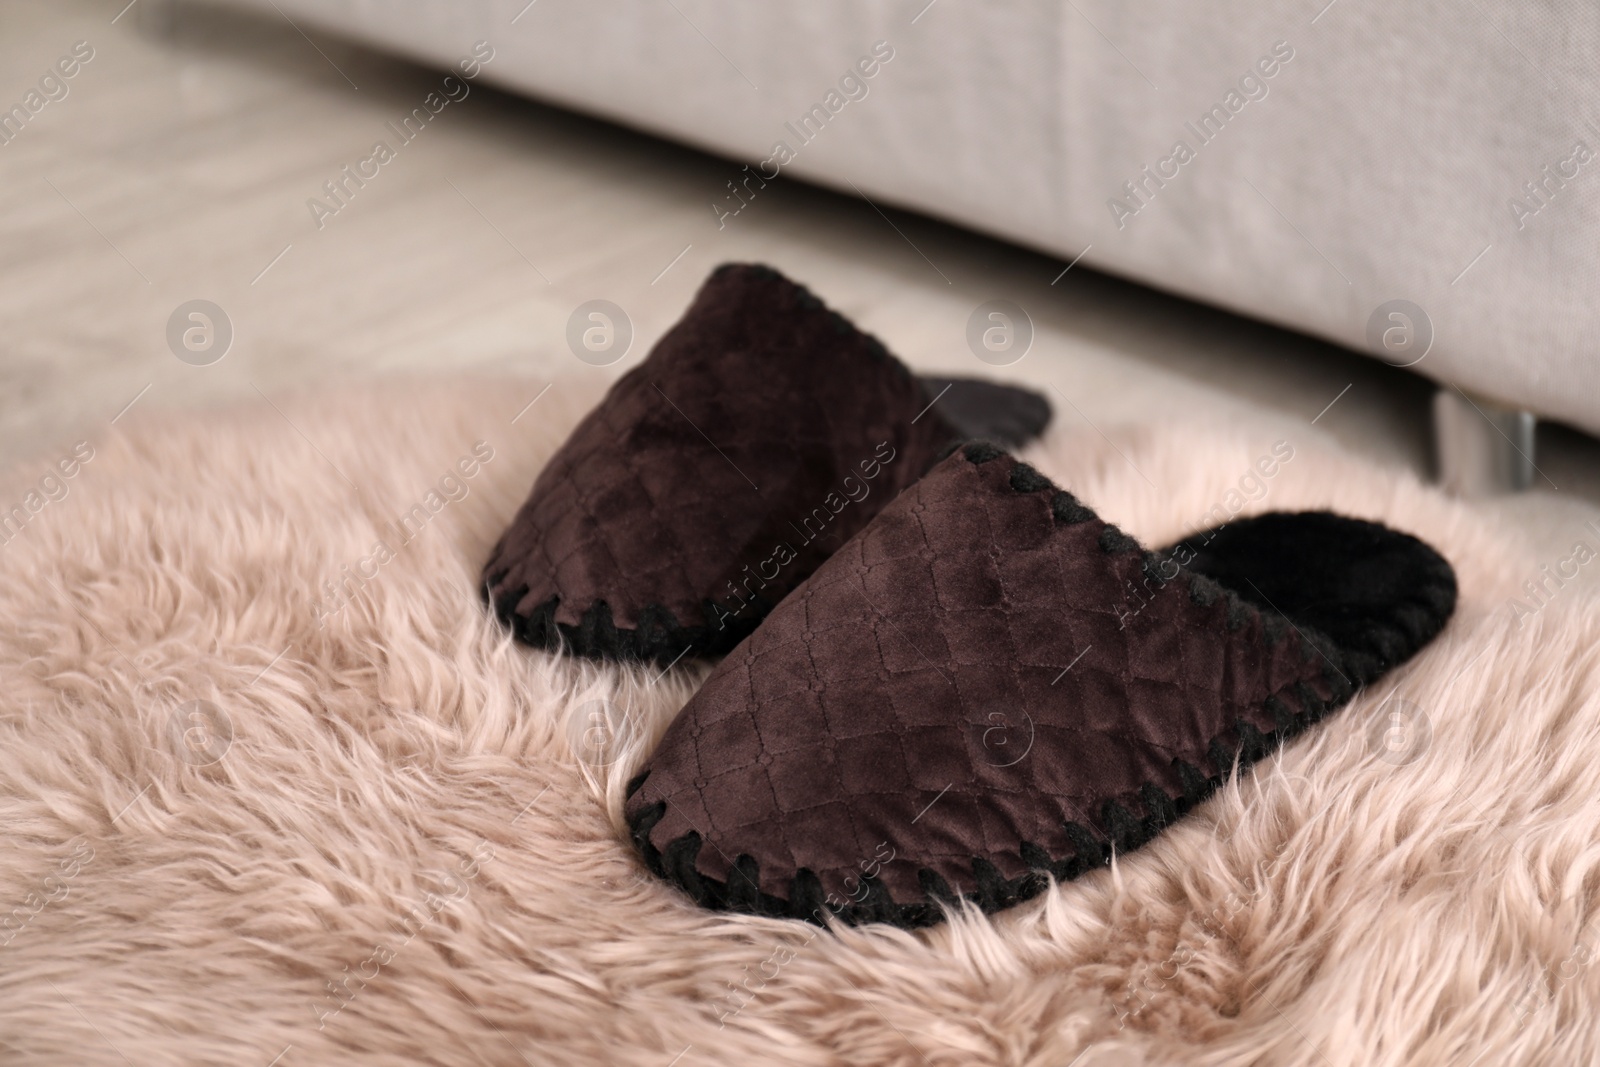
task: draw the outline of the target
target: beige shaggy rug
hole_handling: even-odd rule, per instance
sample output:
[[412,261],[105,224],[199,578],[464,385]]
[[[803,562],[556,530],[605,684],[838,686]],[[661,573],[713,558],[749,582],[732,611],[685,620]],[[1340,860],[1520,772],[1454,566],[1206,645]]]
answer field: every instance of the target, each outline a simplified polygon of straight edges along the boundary
[[[0,507],[22,506],[26,524],[0,547],[0,940],[0,1062],[19,1065],[588,1064],[1224,1065],[1573,1064],[1600,1059],[1596,916],[1600,897],[1600,605],[1548,578],[1564,561],[1533,558],[1481,512],[1333,451],[1305,425],[1075,427],[1056,429],[1028,458],[1135,535],[1159,543],[1229,511],[1326,506],[1416,532],[1456,564],[1463,594],[1457,618],[1428,651],[1138,853],[994,919],[969,914],[933,931],[837,930],[703,912],[643,875],[620,831],[621,787],[705,670],[600,669],[517,648],[484,612],[475,589],[479,565],[548,454],[599,394],[593,385],[560,381],[528,409],[543,382],[430,383],[267,402],[215,415],[142,414],[0,477]],[[1280,439],[1295,452],[1270,480],[1250,472]],[[1549,605],[1527,599],[1525,580],[1544,581]],[[1575,527],[1570,540],[1600,545],[1600,531]]]

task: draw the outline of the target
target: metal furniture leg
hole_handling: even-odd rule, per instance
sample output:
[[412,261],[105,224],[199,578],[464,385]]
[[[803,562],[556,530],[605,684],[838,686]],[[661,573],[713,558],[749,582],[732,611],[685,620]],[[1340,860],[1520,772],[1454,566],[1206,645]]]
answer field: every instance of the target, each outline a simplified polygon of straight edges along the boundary
[[1442,387],[1434,396],[1433,415],[1436,469],[1440,483],[1453,494],[1471,497],[1520,491],[1530,487],[1533,478],[1536,418],[1532,412],[1504,408],[1491,401],[1470,397],[1454,387]]

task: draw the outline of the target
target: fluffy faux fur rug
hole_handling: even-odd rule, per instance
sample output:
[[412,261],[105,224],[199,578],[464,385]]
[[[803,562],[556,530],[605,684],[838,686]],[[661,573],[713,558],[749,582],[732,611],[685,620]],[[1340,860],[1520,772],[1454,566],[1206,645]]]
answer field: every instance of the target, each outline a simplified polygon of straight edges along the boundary
[[[525,383],[441,384],[267,404],[219,415],[136,420],[0,478],[0,507],[23,503],[26,526],[0,547],[0,916],[0,1059],[9,1064],[619,1064],[659,1067],[738,1063],[935,1065],[1581,1063],[1600,1058],[1595,920],[1600,888],[1600,606],[1571,592],[1538,611],[1513,611],[1509,599],[1546,573],[1479,512],[1329,450],[1305,427],[1230,432],[1199,425],[1054,432],[1026,458],[1144,541],[1158,544],[1233,511],[1326,506],[1416,532],[1456,564],[1463,594],[1457,619],[1420,658],[1218,796],[1147,849],[993,920],[972,914],[918,935],[881,927],[837,931],[703,912],[644,876],[620,830],[622,785],[704,671],[612,670],[514,647],[484,610],[475,587],[481,563],[544,460],[598,393],[561,381],[512,423],[538,389]],[[1269,478],[1253,471],[1281,439],[1294,452]]]

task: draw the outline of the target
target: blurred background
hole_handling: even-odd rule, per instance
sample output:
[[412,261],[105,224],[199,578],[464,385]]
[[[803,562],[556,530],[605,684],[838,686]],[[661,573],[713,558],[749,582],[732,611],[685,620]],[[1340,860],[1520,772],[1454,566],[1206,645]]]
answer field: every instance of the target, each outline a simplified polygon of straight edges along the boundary
[[[572,375],[610,379],[641,360],[717,263],[764,260],[801,282],[917,367],[1018,378],[1048,394],[1061,421],[1113,426],[1174,416],[1282,420],[1383,464],[1448,477],[1557,553],[1600,497],[1600,374],[1593,365],[1600,161],[1590,162],[1595,12],[1553,7],[1519,23],[1416,2],[1378,12],[1347,1],[1178,9],[1172,4],[890,2],[783,9],[687,0],[622,5],[555,0],[469,2],[16,0],[0,8],[0,167],[6,252],[0,267],[0,454],[15,460],[105,429],[133,408],[173,410],[408,373],[499,373],[541,384]],[[632,340],[607,359],[581,358],[566,341],[574,309],[596,299],[615,305]]]

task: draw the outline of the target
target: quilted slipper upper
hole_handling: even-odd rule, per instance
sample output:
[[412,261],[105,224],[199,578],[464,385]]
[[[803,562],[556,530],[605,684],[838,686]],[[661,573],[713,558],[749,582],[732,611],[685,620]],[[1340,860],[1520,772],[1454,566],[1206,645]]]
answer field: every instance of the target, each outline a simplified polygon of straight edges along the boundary
[[1379,540],[1381,550],[1411,558],[1411,574],[1369,605],[1371,626],[1395,631],[1385,660],[1350,650],[1323,634],[1179,565],[1194,552],[1151,553],[1030,468],[988,445],[968,445],[938,465],[806,581],[711,675],[667,731],[626,801],[634,838],[648,864],[708,906],[818,920],[826,915],[915,926],[939,920],[942,902],[960,894],[989,910],[1007,906],[1141,844],[1204,797],[1227,775],[1346,702],[1356,689],[1430,640],[1453,610],[1456,585],[1448,564],[1415,538],[1367,523],[1322,516]]
[[668,663],[686,651],[702,657],[726,652],[755,627],[760,618],[903,489],[922,475],[957,434],[914,376],[878,342],[775,271],[761,266],[726,265],[711,275],[684,316],[641,363],[619,380],[548,463],[484,569],[487,597],[520,638],[542,647],[563,644],[580,654],[642,657]]

